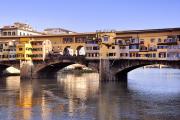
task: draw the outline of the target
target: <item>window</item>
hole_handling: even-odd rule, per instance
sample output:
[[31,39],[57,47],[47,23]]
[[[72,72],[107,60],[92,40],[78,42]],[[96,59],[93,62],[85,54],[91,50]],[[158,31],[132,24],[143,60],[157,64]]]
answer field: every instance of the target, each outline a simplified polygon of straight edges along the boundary
[[166,53],[164,52],[160,52],[159,54],[159,58],[166,58]]
[[108,36],[105,36],[104,38],[104,42],[108,42]]
[[118,48],[122,49],[126,49],[126,47],[125,46],[121,46]]
[[151,43],[155,42],[155,39],[153,38],[149,41],[151,41]]
[[11,36],[11,32],[8,32],[8,36]]
[[112,46],[112,49],[115,49],[115,46]]
[[161,43],[161,38],[158,38],[158,42]]
[[86,47],[86,50],[92,50],[92,47]]
[[19,47],[19,51],[22,51],[24,49],[20,48]]
[[30,50],[35,51],[42,51],[42,48],[29,48]]
[[97,46],[92,48],[94,49],[92,50],[99,50],[99,47]]
[[116,56],[116,53],[109,53],[108,57],[109,56]]
[[144,44],[144,39],[140,39],[140,44]]
[[131,45],[130,44],[129,49],[139,49],[139,45]]
[[7,32],[3,32],[3,35],[6,36],[7,36]]
[[63,38],[63,43],[72,43],[73,42],[73,38],[69,38],[71,37],[67,38]]
[[12,32],[12,35],[15,36],[15,32]]
[[153,53],[153,57],[156,57],[156,55],[157,54]]
[[84,43],[86,41],[86,37],[77,37],[76,39],[75,37],[75,42],[78,43]]

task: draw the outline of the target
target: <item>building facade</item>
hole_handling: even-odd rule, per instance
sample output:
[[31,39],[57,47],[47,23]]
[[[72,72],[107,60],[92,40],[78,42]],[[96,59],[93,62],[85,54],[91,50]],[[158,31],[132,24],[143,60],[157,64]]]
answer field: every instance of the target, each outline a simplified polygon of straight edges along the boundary
[[49,35],[53,35],[66,34],[71,34],[76,32],[74,32],[66,29],[60,28],[48,28],[44,30],[44,33]]
[[52,45],[50,40],[31,40],[30,43],[32,46],[32,50],[31,48],[32,52],[32,57],[31,55],[33,62],[35,60],[44,61],[52,51]]
[[[101,31],[89,33],[75,33],[71,34],[51,35],[24,36],[0,36],[0,60],[8,60],[12,57],[11,59],[24,60],[45,60],[47,55],[50,53],[52,54],[68,56],[75,56],[82,55],[86,56],[86,59],[133,59],[156,60],[180,60],[180,28],[171,28],[167,29],[160,29],[144,30],[122,31],[104,31],[106,32]],[[16,50],[12,51],[16,46]]]
[[5,26],[1,28],[0,29],[0,36],[25,36],[38,35],[42,35],[42,33],[35,31],[30,25],[23,23],[16,22],[12,25]]
[[8,60],[12,61],[10,60],[16,60],[16,44],[18,44],[17,41],[13,40],[11,41],[1,41],[0,44],[0,61],[10,61]]

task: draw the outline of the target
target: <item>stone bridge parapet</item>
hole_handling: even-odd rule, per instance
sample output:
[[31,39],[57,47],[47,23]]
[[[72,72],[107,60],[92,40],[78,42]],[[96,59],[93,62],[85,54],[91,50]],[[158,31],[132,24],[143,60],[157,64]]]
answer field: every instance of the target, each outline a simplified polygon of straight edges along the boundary
[[1,61],[0,64],[0,73],[8,67],[10,67],[11,66],[21,70],[21,78],[31,79],[32,78],[50,77],[55,75],[59,70],[69,65],[76,64],[80,64],[85,65],[93,70],[98,72],[100,77],[100,81],[122,81],[127,80],[127,73],[132,70],[142,66],[156,64],[161,64],[170,66],[174,68],[180,68],[180,60],[173,61],[161,60],[142,60],[136,59],[138,60],[132,59],[110,59],[90,60],[85,58],[85,56],[57,56],[55,57],[53,56],[49,57],[44,61],[17,61],[19,60],[13,61]]

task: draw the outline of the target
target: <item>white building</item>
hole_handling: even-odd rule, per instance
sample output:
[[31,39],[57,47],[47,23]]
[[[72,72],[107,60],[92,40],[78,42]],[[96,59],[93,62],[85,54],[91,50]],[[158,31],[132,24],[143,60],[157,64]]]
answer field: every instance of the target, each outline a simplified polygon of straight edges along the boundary
[[17,41],[13,40],[11,41],[6,41],[0,42],[0,61],[4,61],[9,60],[7,61],[12,60],[16,60],[16,46],[17,42],[16,44]]
[[180,60],[180,45],[170,45],[172,46],[168,46],[167,51],[167,59],[170,60]]
[[88,59],[99,59],[100,55],[99,54],[99,48],[98,41],[92,40],[90,40],[86,42],[85,51],[87,60]]
[[119,46],[120,52],[119,55],[120,53],[120,59],[128,59],[129,57],[129,38],[122,38],[124,39],[119,38],[121,39],[116,39],[116,44],[120,45]]
[[61,28],[48,28],[44,30],[44,33],[49,35],[53,35],[64,34],[68,34],[75,33],[75,32],[65,29]]
[[43,34],[34,30],[33,29],[30,25],[23,23],[16,22],[12,25],[5,26],[1,28],[0,29],[0,36],[26,36],[37,35],[41,35]]

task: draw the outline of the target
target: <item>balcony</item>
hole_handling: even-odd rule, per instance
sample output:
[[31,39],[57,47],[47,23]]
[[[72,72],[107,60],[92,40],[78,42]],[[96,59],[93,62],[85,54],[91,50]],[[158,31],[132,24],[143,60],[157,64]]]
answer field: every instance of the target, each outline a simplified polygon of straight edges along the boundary
[[167,54],[167,59],[170,60],[180,60],[180,54],[177,52],[170,52],[168,53]]
[[137,49],[129,49],[129,52],[139,52],[141,50]]
[[140,49],[139,50],[140,46],[139,45],[133,44],[134,45],[129,45],[129,51],[136,52],[138,52]]
[[157,48],[153,47],[151,47],[147,50],[150,51],[157,51]]
[[68,43],[66,44],[70,43],[73,43],[74,42],[73,38],[63,38],[63,43],[65,44]]
[[169,39],[164,39],[164,42],[158,43],[158,45],[177,45],[178,43],[178,39],[172,38],[167,38]]
[[88,41],[87,39],[85,43],[88,44],[98,44],[100,40],[101,39],[94,39],[96,40],[90,39],[88,39]]
[[123,46],[128,46],[129,45],[128,41],[122,40],[116,40],[114,44],[116,45]]
[[86,39],[86,37],[76,37],[75,39],[75,43],[85,43]]
[[142,52],[147,52],[148,50],[149,49],[145,46],[140,46],[140,47],[139,51]]
[[130,41],[130,45],[133,45],[140,44],[139,41],[139,39],[135,38],[131,38]]

